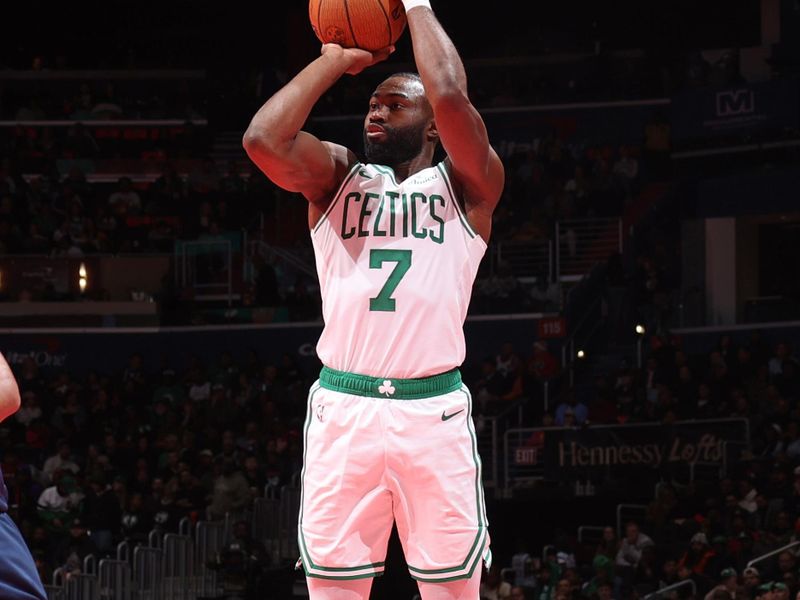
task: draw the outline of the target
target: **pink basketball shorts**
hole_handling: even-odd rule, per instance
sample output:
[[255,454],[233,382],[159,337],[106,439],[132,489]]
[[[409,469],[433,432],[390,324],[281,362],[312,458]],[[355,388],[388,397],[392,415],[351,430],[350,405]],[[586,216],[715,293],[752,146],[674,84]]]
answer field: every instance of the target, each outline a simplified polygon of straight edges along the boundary
[[395,521],[411,576],[422,582],[444,582],[471,577],[479,563],[491,561],[479,455],[471,412],[471,397],[457,370],[422,379],[394,379],[370,377],[323,368],[319,379],[310,389],[306,422],[301,504],[298,533],[301,562],[308,577],[343,579],[374,577],[383,574],[387,545]]

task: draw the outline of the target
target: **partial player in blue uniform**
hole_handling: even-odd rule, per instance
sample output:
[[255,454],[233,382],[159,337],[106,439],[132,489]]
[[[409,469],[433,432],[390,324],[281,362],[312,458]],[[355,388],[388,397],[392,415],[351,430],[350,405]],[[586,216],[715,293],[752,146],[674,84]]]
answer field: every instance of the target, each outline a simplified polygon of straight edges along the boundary
[[[8,492],[0,469],[0,598],[4,600],[46,600],[46,595],[32,556],[15,523],[8,514]],[[0,423],[19,409],[20,403],[20,395],[16,381],[4,357],[0,353]]]

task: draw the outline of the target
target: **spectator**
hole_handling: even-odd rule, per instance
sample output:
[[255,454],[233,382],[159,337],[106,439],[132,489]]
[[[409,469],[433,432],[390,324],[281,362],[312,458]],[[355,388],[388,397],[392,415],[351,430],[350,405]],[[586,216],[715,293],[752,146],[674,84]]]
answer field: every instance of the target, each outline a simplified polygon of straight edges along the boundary
[[264,545],[250,535],[249,524],[245,521],[237,521],[233,527],[233,533],[231,541],[224,546],[218,555],[218,562],[209,566],[222,572],[223,586],[226,591],[239,591],[244,593],[246,598],[255,600],[263,596],[263,591],[260,586],[265,568],[270,565],[270,558]]
[[719,579],[719,583],[706,594],[705,600],[714,600],[716,591],[721,590],[727,591],[732,600],[745,600],[749,597],[744,587],[739,585],[738,580],[738,575],[735,569],[731,568],[726,568],[720,572]]
[[796,554],[789,550],[785,550],[778,555],[778,572],[776,578],[778,580],[783,580],[785,574],[790,573],[796,573],[798,567]]
[[594,571],[594,576],[582,587],[582,595],[591,598],[597,594],[600,586],[604,585],[613,586],[614,563],[612,559],[603,554],[597,554],[592,561],[592,567]]
[[531,288],[529,293],[532,303],[531,310],[539,312],[557,312],[561,310],[562,306],[562,289],[560,283],[555,280],[551,280],[547,274],[540,274],[536,279],[535,285]]
[[689,547],[681,556],[678,562],[678,572],[688,572],[690,577],[694,579],[700,589],[707,589],[711,586],[713,581],[709,566],[714,556],[714,552],[709,546],[707,537],[705,533],[699,532],[693,535],[690,541]]
[[512,587],[510,583],[502,580],[499,567],[495,564],[488,570],[483,570],[482,579],[479,592],[480,600],[509,600],[511,596]]
[[603,555],[615,561],[620,545],[620,540],[618,540],[615,529],[611,526],[607,526],[603,528],[602,537],[595,551],[595,555]]
[[45,526],[51,533],[59,534],[68,532],[71,523],[80,513],[80,504],[83,498],[75,480],[70,474],[57,475],[56,483],[42,492],[38,500],[37,506],[39,517]]
[[613,585],[608,582],[600,582],[597,587],[595,593],[589,598],[592,600],[612,600],[613,596]]
[[512,586],[509,596],[509,600],[528,600],[528,596],[527,596],[523,587],[519,586]]
[[23,392],[21,396],[22,404],[20,409],[15,413],[14,418],[20,425],[27,428],[33,421],[42,417],[42,411],[36,391],[32,389]]
[[524,547],[520,540],[518,540],[519,550],[511,556],[511,567],[514,572],[514,585],[530,589],[535,588],[540,580],[539,573],[535,572],[534,565],[534,560]]
[[210,519],[223,519],[226,513],[242,509],[252,500],[249,483],[242,473],[238,470],[234,461],[230,459],[222,459],[221,470],[215,481],[210,504],[206,510]]
[[747,567],[743,572],[743,586],[746,594],[745,598],[750,598],[755,597],[757,588],[761,585],[760,573],[756,567]]
[[115,536],[119,533],[121,518],[121,508],[117,498],[103,473],[95,473],[89,477],[89,486],[83,505],[84,521],[89,530],[89,534],[99,553],[110,554],[114,547]]
[[790,596],[788,587],[783,581],[780,581],[773,583],[772,588],[773,596],[773,600],[789,600]]
[[478,297],[477,308],[482,312],[486,312],[491,307],[491,312],[501,312],[505,313],[520,312],[523,307],[525,291],[518,278],[514,276],[511,264],[503,260],[497,267],[494,273],[479,283],[477,290]]
[[708,571],[712,576],[717,573],[733,568],[735,563],[728,549],[729,543],[728,537],[723,535],[716,535],[711,541],[713,556],[709,563],[709,567]]
[[521,365],[520,359],[511,342],[504,342],[500,351],[495,357],[496,363],[496,368],[499,373],[508,380],[513,379],[516,375]]
[[631,154],[630,149],[624,145],[619,147],[619,156],[613,165],[612,170],[616,182],[625,198],[629,200],[632,195],[636,192],[636,185],[638,178],[638,173],[639,169],[638,160]]
[[[536,584],[532,591],[525,595],[531,597],[535,600],[551,600],[555,594],[555,587],[552,582],[555,578],[553,572],[557,567],[549,563],[543,563],[536,575]],[[528,589],[524,587],[521,589],[525,590]]]
[[82,574],[84,559],[91,554],[96,554],[97,548],[88,534],[86,526],[80,518],[76,518],[70,523],[67,536],[61,539],[55,551],[56,564],[62,568],[68,580],[71,576]]
[[631,521],[625,525],[625,535],[621,542],[619,550],[615,559],[615,564],[617,568],[614,583],[615,591],[614,596],[619,597],[630,592],[630,588],[635,572],[641,560],[643,549],[654,544],[653,540],[641,531],[636,522]]
[[218,172],[215,161],[211,158],[204,158],[198,167],[191,172],[188,179],[189,193],[201,198],[207,198],[219,191],[220,187],[221,178]]
[[657,560],[656,549],[654,545],[643,547],[639,562],[635,570],[633,578],[636,592],[642,595],[655,591],[658,587],[659,578],[660,574],[658,569],[659,565]]
[[44,464],[42,471],[43,480],[42,483],[47,484],[52,484],[54,480],[54,475],[60,471],[68,471],[74,475],[80,471],[80,467],[72,459],[71,446],[67,440],[63,439],[58,442],[57,451],[54,455],[48,457]]
[[127,505],[121,516],[121,532],[124,540],[134,544],[141,544],[146,543],[149,533],[153,529],[154,523],[153,518],[149,511],[146,510],[144,503],[144,496],[138,492],[130,495]]
[[503,405],[502,398],[511,391],[513,380],[505,376],[502,372],[497,369],[497,362],[494,357],[488,356],[481,362],[481,377],[473,384],[474,395],[481,413],[486,414],[492,414],[502,409]]
[[537,379],[541,381],[548,381],[557,375],[560,369],[559,363],[555,356],[550,352],[546,341],[539,340],[533,344],[533,352],[530,361],[532,363],[533,371]]
[[112,214],[123,220],[127,215],[135,215],[140,213],[142,209],[142,201],[140,196],[133,186],[132,181],[130,177],[124,176],[119,179],[117,185],[117,189],[109,195],[107,203]]
[[[572,425],[582,425],[586,423],[589,417],[588,406],[578,399],[574,389],[567,390],[561,401],[556,408],[555,415],[555,425],[559,426]],[[568,423],[570,415],[574,422]]]

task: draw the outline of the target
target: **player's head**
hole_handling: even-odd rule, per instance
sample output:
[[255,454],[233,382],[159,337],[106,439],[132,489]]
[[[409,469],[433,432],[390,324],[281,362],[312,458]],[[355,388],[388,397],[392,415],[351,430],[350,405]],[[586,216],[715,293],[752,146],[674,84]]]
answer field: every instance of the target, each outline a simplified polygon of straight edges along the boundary
[[421,78],[415,73],[403,73],[395,73],[378,85],[369,100],[369,106],[364,125],[364,144],[365,156],[368,162],[389,165],[395,165],[409,161],[423,152],[428,152],[432,155],[439,139],[433,118],[433,112],[425,93]]

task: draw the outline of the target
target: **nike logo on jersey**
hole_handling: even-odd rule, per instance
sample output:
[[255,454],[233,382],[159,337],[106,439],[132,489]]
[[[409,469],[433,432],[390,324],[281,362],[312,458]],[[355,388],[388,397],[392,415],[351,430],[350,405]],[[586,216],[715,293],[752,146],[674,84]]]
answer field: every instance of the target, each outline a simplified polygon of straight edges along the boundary
[[447,416],[446,411],[443,411],[441,418],[442,421],[446,421],[450,419],[464,411],[464,409],[455,412],[448,415]]

